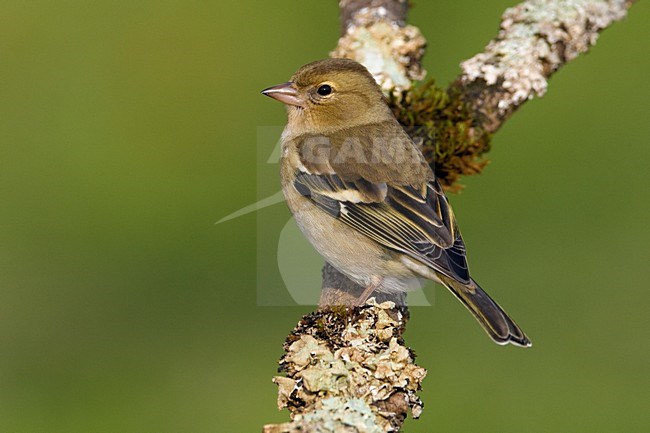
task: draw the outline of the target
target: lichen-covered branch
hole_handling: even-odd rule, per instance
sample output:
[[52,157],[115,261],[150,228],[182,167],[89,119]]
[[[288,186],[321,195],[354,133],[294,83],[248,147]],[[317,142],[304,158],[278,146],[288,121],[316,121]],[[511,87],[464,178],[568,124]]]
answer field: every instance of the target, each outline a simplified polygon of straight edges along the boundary
[[440,181],[447,190],[457,190],[462,187],[457,182],[462,176],[480,173],[487,163],[483,155],[489,151],[491,135],[525,102],[546,92],[548,78],[563,65],[585,52],[595,43],[600,32],[614,22],[623,18],[633,0],[529,0],[505,11],[497,37],[488,44],[485,51],[462,63],[462,73],[446,91],[436,87],[433,81],[407,91],[392,92],[389,96],[393,110],[398,119],[421,145],[424,153]]
[[408,0],[340,0],[342,35],[330,57],[349,58],[364,64],[385,90],[410,88],[413,81],[423,79],[426,73],[421,66],[421,60],[426,42],[418,28],[406,24]]
[[345,308],[323,309],[305,316],[289,336],[284,347],[285,353],[280,362],[281,370],[287,374],[273,379],[279,388],[278,399],[278,408],[289,408],[294,422],[278,425],[265,426],[265,432],[374,432],[398,431],[409,410],[416,419],[422,411],[422,404],[416,393],[427,372],[414,363],[414,355],[404,344],[401,336],[406,320],[400,309],[390,302],[378,304],[372,298],[368,305],[362,308]]
[[[448,189],[457,189],[460,176],[479,173],[487,163],[483,156],[490,149],[490,137],[524,102],[546,92],[548,78],[563,65],[586,51],[596,42],[599,32],[623,17],[634,0],[528,0],[504,12],[498,36],[488,44],[485,51],[462,63],[462,73],[448,89],[437,88],[432,80],[418,87],[412,84],[426,75],[420,64],[426,43],[419,30],[406,24],[409,0],[340,0],[342,36],[331,56],[351,58],[365,65],[381,85],[398,120],[418,143],[442,184]],[[288,337],[280,364],[286,375],[273,379],[279,388],[278,407],[291,410],[292,422],[265,426],[264,433],[298,433],[315,432],[376,433],[399,430],[408,412],[417,418],[423,407],[416,394],[427,371],[415,365],[413,353],[404,344],[401,337],[408,315],[404,295],[379,295],[363,308],[353,306],[362,289],[327,263],[323,269],[323,288],[319,310],[304,317]]]
[[462,72],[452,87],[452,91],[458,94],[474,108],[478,122],[486,132],[493,133],[525,102],[536,96],[544,95],[548,87],[548,78],[561,67],[589,49],[597,40],[600,32],[615,22],[625,17],[634,0],[528,0],[506,10],[502,17],[499,33],[486,47],[485,51],[461,63]]

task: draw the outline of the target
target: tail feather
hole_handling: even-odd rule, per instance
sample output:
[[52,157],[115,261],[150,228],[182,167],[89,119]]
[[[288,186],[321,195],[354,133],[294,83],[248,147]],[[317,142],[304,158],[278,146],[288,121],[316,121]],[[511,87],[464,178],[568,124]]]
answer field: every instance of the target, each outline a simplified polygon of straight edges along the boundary
[[468,309],[474,316],[491,338],[498,344],[504,345],[509,343],[524,347],[529,347],[533,345],[522,330],[507,314],[476,282],[472,280],[472,284],[468,286],[462,284],[454,280],[444,278],[442,282]]

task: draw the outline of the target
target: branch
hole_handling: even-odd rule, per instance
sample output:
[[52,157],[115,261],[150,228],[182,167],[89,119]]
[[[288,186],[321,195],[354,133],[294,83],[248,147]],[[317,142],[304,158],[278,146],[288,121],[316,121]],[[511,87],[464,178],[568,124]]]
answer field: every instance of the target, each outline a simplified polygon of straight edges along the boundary
[[[490,149],[490,137],[523,103],[546,92],[548,78],[563,65],[585,52],[596,42],[599,32],[624,16],[634,0],[528,0],[504,12],[498,36],[487,45],[485,51],[462,63],[462,72],[448,89],[440,89],[431,81],[419,87],[413,86],[413,81],[421,80],[425,74],[420,64],[426,42],[417,28],[405,24],[409,0],[340,0],[342,36],[331,56],[351,58],[365,65],[381,85],[398,120],[419,144],[437,176],[448,189],[458,188],[457,180],[462,176],[479,173],[487,162],[481,157]],[[415,364],[413,352],[404,345],[402,336],[408,316],[404,294],[397,296],[378,294],[363,307],[351,307],[363,290],[327,263],[323,269],[323,288],[319,310],[303,317],[286,341],[280,367],[287,375],[273,378],[279,388],[278,407],[290,409],[293,422],[265,426],[264,433],[332,432],[377,433],[399,430],[409,410],[416,419],[422,411],[422,404],[416,394],[427,371]]]
[[416,394],[427,371],[414,364],[414,354],[404,345],[401,335],[407,320],[391,301],[378,305],[372,298],[367,307],[352,309],[341,308],[316,311],[304,317],[288,338],[284,346],[285,353],[280,362],[281,369],[286,373],[286,377],[276,377],[273,381],[279,385],[278,408],[288,408],[292,413],[293,423],[265,426],[264,433],[323,432],[348,432],[381,433],[387,431],[398,431],[409,410],[416,419],[422,411],[422,404]]
[[413,81],[424,79],[426,73],[420,65],[426,43],[418,28],[406,24],[408,0],[341,0],[339,4],[341,12],[341,37],[336,48],[330,53],[331,57],[353,59],[363,64],[374,76],[384,90],[396,89],[401,90],[410,88]]
[[477,121],[487,133],[493,133],[526,101],[545,94],[548,87],[547,79],[565,64],[586,52],[596,43],[600,32],[616,21],[623,19],[634,0],[529,0],[507,10],[503,13],[499,34],[486,46],[485,51],[461,63],[462,72],[449,90],[459,93],[464,101],[470,104],[474,110]]
[[623,18],[633,0],[529,0],[505,11],[497,37],[488,44],[485,51],[462,63],[462,73],[447,90],[437,88],[432,80],[421,87],[389,94],[395,115],[413,137],[420,142],[423,152],[443,186],[448,190],[457,190],[461,188],[457,181],[463,176],[481,173],[488,161],[482,157],[490,150],[491,135],[525,102],[546,92],[548,78],[562,66],[588,50],[597,40],[599,33],[614,22]]

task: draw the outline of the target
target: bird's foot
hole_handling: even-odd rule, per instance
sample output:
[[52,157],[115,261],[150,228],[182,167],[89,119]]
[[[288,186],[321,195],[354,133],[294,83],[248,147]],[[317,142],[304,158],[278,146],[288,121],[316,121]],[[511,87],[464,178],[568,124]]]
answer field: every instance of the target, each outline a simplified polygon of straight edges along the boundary
[[371,282],[360,295],[355,302],[355,306],[359,307],[364,305],[369,298],[372,293],[380,286],[382,282],[381,278],[374,277]]

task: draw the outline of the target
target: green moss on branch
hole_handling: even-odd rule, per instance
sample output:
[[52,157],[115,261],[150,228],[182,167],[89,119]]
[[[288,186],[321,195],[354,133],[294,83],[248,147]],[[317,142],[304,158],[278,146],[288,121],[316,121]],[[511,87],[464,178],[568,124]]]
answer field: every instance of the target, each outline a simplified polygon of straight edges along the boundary
[[398,120],[415,140],[420,143],[424,155],[444,187],[448,190],[458,190],[463,187],[457,183],[461,176],[479,174],[489,161],[482,156],[490,149],[490,134],[483,130],[475,119],[474,112],[471,106],[462,100],[459,93],[438,88],[432,80],[405,91],[390,93],[389,103]]

